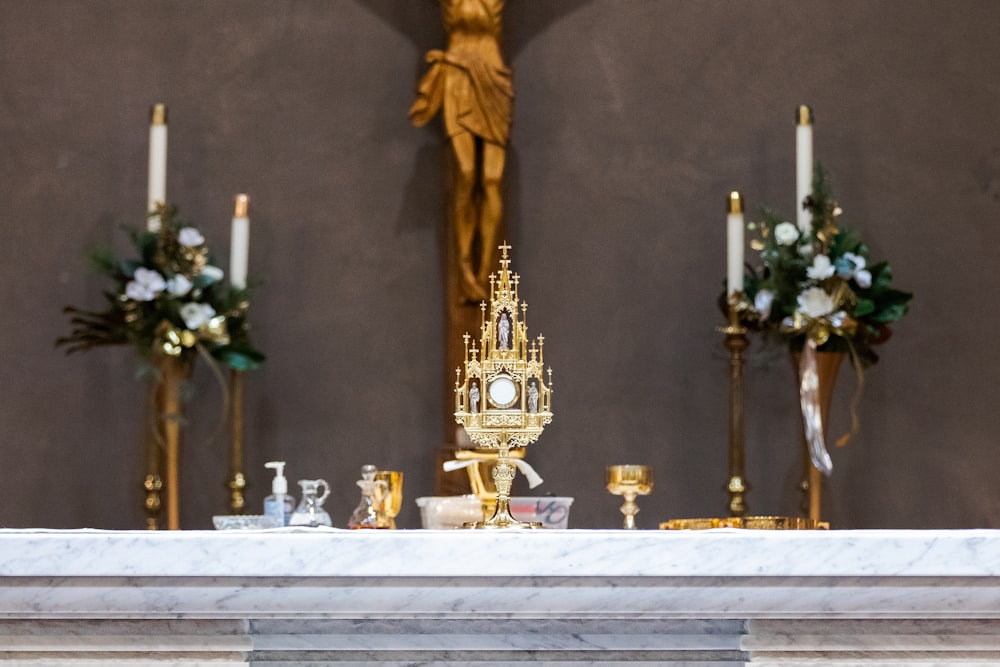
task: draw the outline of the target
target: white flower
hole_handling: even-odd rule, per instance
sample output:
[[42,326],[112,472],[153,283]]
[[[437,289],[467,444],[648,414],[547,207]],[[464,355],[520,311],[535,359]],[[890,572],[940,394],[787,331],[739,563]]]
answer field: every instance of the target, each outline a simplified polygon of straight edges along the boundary
[[155,293],[150,290],[145,286],[135,281],[131,281],[126,284],[125,293],[128,298],[137,301],[152,301],[155,297]]
[[769,290],[759,290],[755,296],[754,301],[754,309],[760,314],[761,318],[765,320],[769,318],[774,298],[774,293]]
[[133,280],[127,283],[125,289],[126,296],[131,299],[139,301],[150,301],[154,299],[157,294],[165,289],[166,285],[163,276],[154,270],[139,267],[134,271]]
[[813,256],[813,248],[811,244],[807,242],[800,245],[798,250],[801,257],[807,258]]
[[158,271],[139,266],[135,271],[133,276],[134,280],[146,286],[154,292],[159,292],[165,289],[165,281],[162,275]]
[[854,253],[845,252],[842,257],[854,265],[855,270],[864,270],[866,267],[866,259],[863,257]]
[[813,265],[807,269],[807,274],[810,279],[817,280],[823,280],[834,275],[835,269],[831,263],[829,257],[825,255],[818,255],[813,258]]
[[862,256],[848,252],[841,257],[852,265],[849,271],[843,277],[848,278],[853,277],[861,288],[870,288],[872,277],[870,271],[866,270],[866,259]]
[[180,314],[188,329],[195,330],[212,319],[216,314],[213,308],[208,304],[189,302],[182,305],[179,310]]
[[798,311],[812,318],[819,318],[832,312],[834,306],[832,298],[822,288],[816,287],[812,287],[797,296],[797,301]]
[[184,227],[179,230],[178,235],[178,241],[182,246],[193,247],[202,245],[205,241],[204,237],[202,235],[196,228],[190,227]]
[[834,262],[838,277],[849,279],[859,270],[864,270],[867,261],[862,257],[853,253],[846,252]]
[[788,246],[794,244],[799,237],[799,232],[795,225],[789,222],[783,222],[774,227],[774,234],[776,242],[780,245]]
[[210,280],[210,282],[218,282],[222,280],[224,276],[223,270],[215,266],[209,265],[203,267],[200,274]]
[[185,276],[181,274],[177,274],[167,281],[167,289],[170,294],[174,296],[184,296],[191,290],[193,283]]

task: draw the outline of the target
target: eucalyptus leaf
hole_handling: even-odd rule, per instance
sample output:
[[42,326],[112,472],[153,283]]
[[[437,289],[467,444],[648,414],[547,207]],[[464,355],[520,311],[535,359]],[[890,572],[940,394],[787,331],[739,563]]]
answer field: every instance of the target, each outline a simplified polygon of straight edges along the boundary
[[221,362],[238,371],[247,371],[257,369],[264,360],[264,355],[252,349],[236,349],[230,346],[226,346],[213,351],[213,356]]

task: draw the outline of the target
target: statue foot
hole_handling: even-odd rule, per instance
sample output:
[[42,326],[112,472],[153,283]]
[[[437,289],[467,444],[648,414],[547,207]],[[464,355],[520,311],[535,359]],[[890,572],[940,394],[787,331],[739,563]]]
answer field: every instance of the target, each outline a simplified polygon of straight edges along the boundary
[[462,268],[460,284],[461,290],[466,301],[477,304],[488,299],[488,295],[482,284],[477,279],[470,268]]

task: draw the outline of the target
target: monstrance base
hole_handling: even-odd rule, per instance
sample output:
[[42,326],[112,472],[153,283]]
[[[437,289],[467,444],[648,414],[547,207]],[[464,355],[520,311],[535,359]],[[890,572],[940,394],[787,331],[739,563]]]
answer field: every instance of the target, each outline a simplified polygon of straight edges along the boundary
[[543,529],[543,524],[539,522],[521,522],[515,521],[510,523],[500,524],[484,521],[480,522],[471,522],[463,524],[463,528],[468,529],[503,530],[518,529]]
[[541,529],[544,525],[539,522],[522,522],[515,519],[509,512],[509,505],[506,497],[499,499],[498,507],[494,515],[490,519],[476,522],[468,522],[463,524],[463,528],[470,529],[502,530],[513,529]]

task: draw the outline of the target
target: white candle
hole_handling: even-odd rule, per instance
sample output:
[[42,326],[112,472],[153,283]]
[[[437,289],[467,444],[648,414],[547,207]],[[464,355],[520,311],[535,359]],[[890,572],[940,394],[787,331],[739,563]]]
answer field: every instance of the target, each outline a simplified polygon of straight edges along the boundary
[[813,120],[812,111],[807,105],[802,105],[797,108],[796,149],[796,199],[797,225],[801,231],[808,233],[811,229],[811,214],[802,208],[803,202],[811,192],[812,187],[813,157]]
[[744,257],[744,229],[743,202],[738,191],[732,191],[727,200],[727,295],[743,291]]
[[[158,204],[166,204],[167,127],[167,110],[165,104],[155,104],[151,111],[147,212],[157,211]],[[147,231],[155,232],[159,230],[160,224],[158,216],[150,216],[147,221]]]
[[235,208],[231,231],[230,268],[229,278],[232,287],[241,290],[245,289],[248,269],[249,237],[248,199],[246,194],[238,194],[235,198]]

